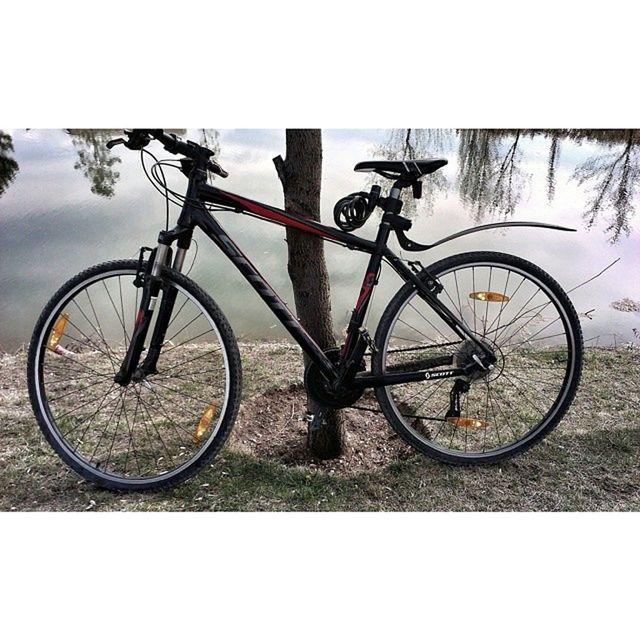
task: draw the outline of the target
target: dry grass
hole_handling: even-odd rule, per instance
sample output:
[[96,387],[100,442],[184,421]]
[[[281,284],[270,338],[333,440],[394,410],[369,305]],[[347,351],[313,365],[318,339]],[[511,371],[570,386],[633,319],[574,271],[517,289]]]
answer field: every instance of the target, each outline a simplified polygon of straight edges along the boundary
[[526,455],[498,466],[483,468],[451,468],[414,453],[394,436],[390,428],[377,415],[349,410],[351,425],[348,453],[339,461],[323,462],[309,458],[304,449],[304,424],[299,420],[304,403],[301,387],[302,369],[298,348],[285,344],[246,344],[242,345],[245,385],[243,408],[230,442],[215,461],[192,480],[170,491],[140,494],[115,494],[92,487],[66,468],[42,438],[31,412],[26,386],[24,353],[0,355],[0,510],[38,511],[96,510],[129,511],[236,510],[595,510],[636,510],[640,508],[640,370],[638,349],[588,349],[583,382],[570,414],[550,436]]

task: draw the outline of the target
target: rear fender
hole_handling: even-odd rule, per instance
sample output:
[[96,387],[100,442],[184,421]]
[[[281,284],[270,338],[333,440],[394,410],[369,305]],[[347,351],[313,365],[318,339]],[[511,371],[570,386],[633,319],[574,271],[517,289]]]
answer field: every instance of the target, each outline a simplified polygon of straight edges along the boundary
[[500,222],[472,227],[453,234],[439,240],[434,243],[426,245],[415,242],[409,239],[402,230],[396,229],[397,234],[400,246],[407,251],[424,251],[438,246],[455,239],[477,232],[500,228],[511,227],[534,227],[562,231],[574,232],[577,230],[561,226],[537,222]]

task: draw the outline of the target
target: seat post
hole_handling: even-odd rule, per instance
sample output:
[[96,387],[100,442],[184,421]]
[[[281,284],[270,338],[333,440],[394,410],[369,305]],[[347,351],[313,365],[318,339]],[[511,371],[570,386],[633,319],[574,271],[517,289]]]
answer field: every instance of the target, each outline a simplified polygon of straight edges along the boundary
[[[384,209],[385,213],[379,226],[376,241],[377,252],[372,257],[369,270],[375,266],[376,271],[383,253],[387,244],[389,236],[392,230],[391,224],[384,218],[388,214],[392,215],[399,212],[402,205],[401,196],[402,188],[395,182],[386,200]],[[377,256],[378,260],[373,259]]]
[[396,181],[392,187],[389,193],[389,198],[392,200],[396,200],[400,199],[401,192],[402,190],[402,186],[398,183],[401,181]]
[[397,214],[401,211],[402,203],[401,196],[403,188],[408,185],[402,180],[396,180],[389,192],[389,194],[385,204],[385,214]]

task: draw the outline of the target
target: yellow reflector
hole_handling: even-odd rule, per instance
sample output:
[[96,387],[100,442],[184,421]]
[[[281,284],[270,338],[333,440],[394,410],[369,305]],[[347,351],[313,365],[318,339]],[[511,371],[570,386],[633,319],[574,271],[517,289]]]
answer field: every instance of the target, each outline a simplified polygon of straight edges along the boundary
[[510,299],[509,296],[504,295],[499,293],[487,291],[480,291],[476,292],[469,293],[470,298],[482,301],[495,302],[506,302]]
[[464,417],[448,417],[447,421],[457,426],[467,428],[485,428],[488,426],[487,422],[479,419]]
[[199,443],[202,437],[207,430],[215,414],[216,407],[216,403],[210,403],[205,410],[194,432],[193,436],[193,440],[195,444]]
[[47,346],[50,350],[55,351],[65,330],[67,322],[69,318],[68,313],[62,313],[57,319],[54,325],[49,338]]

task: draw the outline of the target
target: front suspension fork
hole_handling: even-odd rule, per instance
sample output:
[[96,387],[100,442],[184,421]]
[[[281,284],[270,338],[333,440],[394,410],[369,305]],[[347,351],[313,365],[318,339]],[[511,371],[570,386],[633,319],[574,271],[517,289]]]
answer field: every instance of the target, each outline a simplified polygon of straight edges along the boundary
[[[119,370],[113,380],[123,386],[127,386],[132,379],[138,381],[150,374],[157,372],[156,366],[174,308],[177,292],[175,288],[163,287],[161,278],[162,268],[170,263],[172,251],[168,245],[161,244],[152,252],[144,275],[139,271],[136,281],[136,286],[142,286],[143,292],[140,304],[137,313],[134,329],[126,355]],[[161,288],[163,294],[147,355],[139,366],[139,363]],[[179,250],[176,260],[176,266],[181,269],[184,252]],[[139,264],[141,265],[144,249],[141,249]]]

